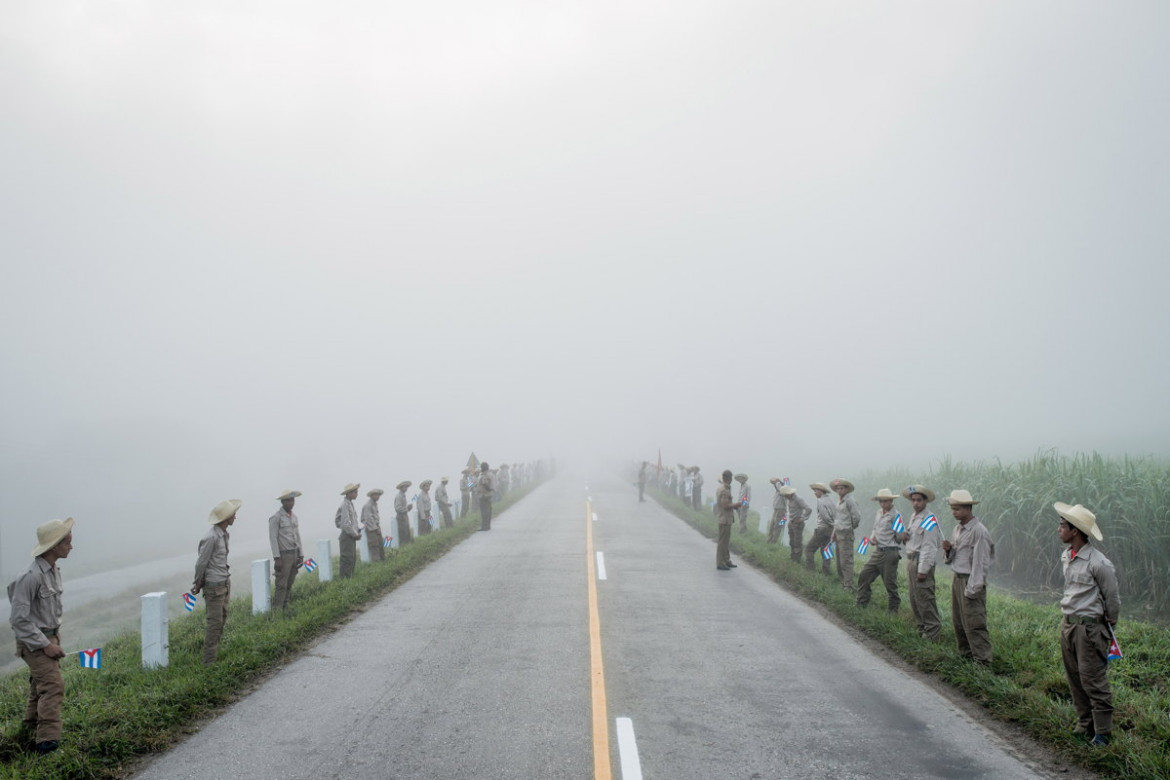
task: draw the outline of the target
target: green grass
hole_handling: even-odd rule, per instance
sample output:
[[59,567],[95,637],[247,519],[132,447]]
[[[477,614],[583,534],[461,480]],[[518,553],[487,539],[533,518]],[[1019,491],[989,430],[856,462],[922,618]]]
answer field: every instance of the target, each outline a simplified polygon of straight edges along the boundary
[[[841,589],[836,576],[828,577],[791,561],[789,547],[767,543],[765,537],[753,530],[741,535],[737,526],[732,537],[732,550],[806,600],[823,604],[845,622],[897,652],[905,660],[957,689],[1001,720],[1020,725],[1028,734],[1068,760],[1112,778],[1170,778],[1170,629],[1151,623],[1123,620],[1117,632],[1126,657],[1110,665],[1115,711],[1114,743],[1107,748],[1090,750],[1085,741],[1070,734],[1075,718],[1060,656],[1058,599],[1046,606],[1019,599],[995,587],[988,589],[988,618],[994,657],[989,669],[960,658],[955,647],[950,612],[950,570],[941,565],[936,572],[943,641],[937,644],[918,638],[906,600],[905,563],[898,577],[905,607],[895,616],[885,612],[885,592],[878,580],[869,609],[856,607],[854,595]],[[656,501],[708,537],[715,538],[717,527],[711,511],[697,512],[676,497],[651,490]],[[867,558],[855,556],[855,572],[859,572]],[[860,531],[867,531],[871,520],[864,515]],[[810,541],[813,522],[806,529],[804,542]]]
[[[250,597],[233,599],[216,664],[205,668],[201,662],[205,612],[170,620],[169,667],[144,671],[138,633],[122,635],[104,644],[102,670],[82,670],[75,654],[62,662],[66,689],[62,748],[44,758],[27,752],[17,742],[29,682],[26,670],[0,679],[0,750],[6,761],[0,765],[0,778],[63,780],[124,777],[132,760],[163,751],[232,701],[276,667],[297,657],[317,638],[336,629],[367,604],[390,591],[469,536],[479,525],[478,512],[472,512],[452,529],[433,532],[394,552],[382,563],[358,564],[354,578],[323,583],[304,572],[297,578],[288,614],[252,615]],[[535,482],[508,493],[494,508],[499,513],[535,488]]]

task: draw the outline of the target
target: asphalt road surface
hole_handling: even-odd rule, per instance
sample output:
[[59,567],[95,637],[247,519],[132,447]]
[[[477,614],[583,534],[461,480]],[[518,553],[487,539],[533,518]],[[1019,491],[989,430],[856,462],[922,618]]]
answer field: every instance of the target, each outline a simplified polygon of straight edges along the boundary
[[[890,665],[746,564],[728,573],[715,570],[714,545],[652,502],[638,503],[636,488],[619,482],[586,484],[585,476],[564,475],[495,518],[491,532],[477,533],[279,673],[182,744],[135,775],[140,780],[228,778],[440,778],[444,780],[553,780],[557,778],[647,780],[938,778],[1010,780],[1043,777],[1015,756],[1011,748],[930,687]],[[590,661],[589,572],[593,569],[603,668]],[[600,690],[607,706],[598,728],[592,715]],[[598,557],[587,552],[588,531]]]

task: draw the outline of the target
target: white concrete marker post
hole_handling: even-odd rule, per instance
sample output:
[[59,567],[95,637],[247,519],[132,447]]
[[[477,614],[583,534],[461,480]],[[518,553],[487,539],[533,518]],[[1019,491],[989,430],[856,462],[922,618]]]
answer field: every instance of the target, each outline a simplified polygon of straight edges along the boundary
[[254,615],[269,612],[271,607],[271,585],[270,580],[271,562],[269,558],[252,561],[252,611]]
[[327,582],[332,580],[331,540],[319,540],[317,544],[317,562],[318,566],[317,571],[320,582]]
[[142,663],[144,668],[156,668],[169,666],[169,621],[166,602],[167,592],[155,592],[141,596],[141,621],[140,628],[142,651]]
[[363,529],[363,537],[355,542],[358,547],[360,560],[364,563],[370,563],[370,553],[366,536],[369,533]]

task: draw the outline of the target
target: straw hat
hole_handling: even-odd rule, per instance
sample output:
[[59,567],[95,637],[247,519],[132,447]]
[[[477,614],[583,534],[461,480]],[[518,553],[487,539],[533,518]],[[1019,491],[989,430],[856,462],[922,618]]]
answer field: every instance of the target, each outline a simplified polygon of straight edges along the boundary
[[443,483],[445,483],[449,482],[449,478],[445,476],[443,476],[440,481]]
[[1054,502],[1053,507],[1062,518],[1080,530],[1087,536],[1091,536],[1101,542],[1103,536],[1097,524],[1095,515],[1089,510],[1079,504],[1070,506],[1062,502]]
[[340,495],[344,495],[352,491],[356,491],[360,489],[360,483],[348,483],[345,488],[341,491]]
[[966,505],[970,506],[980,503],[974,499],[968,491],[963,489],[953,490],[946,500],[949,505]]
[[881,488],[878,492],[871,500],[875,501],[892,500],[896,499],[898,496],[886,488]]
[[741,482],[745,482],[748,480],[748,476],[744,473],[734,474],[734,479]]
[[74,525],[74,519],[70,517],[63,521],[59,519],[53,519],[37,527],[38,544],[32,551],[32,556],[37,557],[59,544],[71,531]]
[[235,515],[242,503],[239,499],[229,499],[220,502],[212,509],[208,519],[209,524],[215,525],[226,520]]
[[818,490],[826,493],[830,492],[829,488],[825,484],[818,482],[810,483],[809,487],[814,490]]
[[934,492],[928,488],[919,484],[915,484],[906,487],[902,492],[902,496],[909,500],[915,493],[925,496],[928,503],[935,500],[936,496]]
[[833,480],[830,484],[834,490],[839,486],[844,485],[847,489],[846,494],[854,492],[855,486],[849,480],[838,478]]
[[785,497],[789,497],[796,494],[796,489],[790,486],[785,486],[778,490],[779,494]]
[[413,483],[408,480],[404,480],[396,485],[396,490],[402,491],[408,489]]
[[277,500],[281,501],[289,499],[294,499],[301,496],[303,494],[301,492],[293,490],[288,490],[283,493],[277,497]]
[[375,488],[367,492],[367,496],[372,498],[377,497],[383,495],[385,491],[379,488]]
[[431,479],[425,479],[420,484],[420,489],[426,490],[428,488],[434,483]]

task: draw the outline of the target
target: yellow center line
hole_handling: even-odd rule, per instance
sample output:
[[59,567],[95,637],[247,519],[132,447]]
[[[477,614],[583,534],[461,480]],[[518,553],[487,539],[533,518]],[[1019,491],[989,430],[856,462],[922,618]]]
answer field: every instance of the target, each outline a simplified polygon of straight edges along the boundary
[[597,601],[595,556],[593,543],[591,502],[587,500],[585,514],[586,526],[589,628],[590,645],[592,710],[594,769],[594,780],[608,780],[612,778],[606,696],[601,644],[599,615]]

